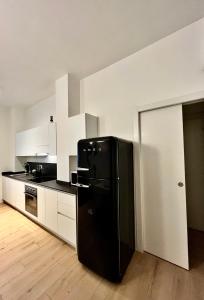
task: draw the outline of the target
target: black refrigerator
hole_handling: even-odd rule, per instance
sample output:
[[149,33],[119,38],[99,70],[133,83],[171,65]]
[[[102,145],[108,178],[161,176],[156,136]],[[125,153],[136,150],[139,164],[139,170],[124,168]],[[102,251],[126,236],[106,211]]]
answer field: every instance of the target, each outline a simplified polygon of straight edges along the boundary
[[77,244],[78,258],[80,262],[98,274],[111,281],[116,282],[120,282],[130,261],[135,248],[134,217],[134,197],[133,174],[133,146],[131,142],[114,137],[103,137],[99,138],[86,139],[78,141],[78,159],[77,178],[78,182],[77,213]]

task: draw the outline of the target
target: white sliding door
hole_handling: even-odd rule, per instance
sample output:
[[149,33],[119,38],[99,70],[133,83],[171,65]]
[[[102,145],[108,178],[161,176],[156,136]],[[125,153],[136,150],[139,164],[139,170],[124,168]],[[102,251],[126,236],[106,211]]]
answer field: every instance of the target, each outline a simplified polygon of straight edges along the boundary
[[189,268],[188,255],[187,217],[186,208],[185,172],[184,153],[183,126],[182,105],[177,105],[169,107],[158,109],[141,113],[140,117],[141,123],[141,182],[144,217],[144,250],[175,264],[187,269]]

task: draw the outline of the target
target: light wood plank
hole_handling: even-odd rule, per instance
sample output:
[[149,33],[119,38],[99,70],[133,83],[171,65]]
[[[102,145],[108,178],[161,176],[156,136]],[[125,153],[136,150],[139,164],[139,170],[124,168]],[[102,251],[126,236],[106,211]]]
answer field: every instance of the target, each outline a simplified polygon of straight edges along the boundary
[[200,233],[192,232],[190,242],[198,246],[190,248],[192,269],[190,271],[186,271],[174,265],[146,253],[135,253],[121,284],[114,284],[107,281],[89,270],[79,263],[77,257],[75,250],[34,223],[7,205],[1,204],[0,210],[0,299],[7,300],[15,300],[19,299],[26,300],[67,300],[137,300],[200,300],[204,299],[204,287],[203,283],[204,277],[204,233]]

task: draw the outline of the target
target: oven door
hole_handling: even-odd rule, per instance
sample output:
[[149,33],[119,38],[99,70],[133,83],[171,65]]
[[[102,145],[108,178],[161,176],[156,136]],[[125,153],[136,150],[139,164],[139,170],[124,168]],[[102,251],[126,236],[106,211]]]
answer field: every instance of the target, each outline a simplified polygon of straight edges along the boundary
[[37,217],[38,216],[37,201],[37,197],[29,193],[25,192],[25,210],[31,214]]

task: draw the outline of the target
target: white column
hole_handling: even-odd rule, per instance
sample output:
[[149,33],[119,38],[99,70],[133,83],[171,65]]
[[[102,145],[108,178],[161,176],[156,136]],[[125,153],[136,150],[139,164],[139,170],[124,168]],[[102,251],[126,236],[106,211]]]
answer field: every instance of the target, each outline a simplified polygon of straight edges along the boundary
[[69,160],[68,149],[69,145],[67,132],[68,130],[67,124],[68,122],[68,114],[69,116],[68,107],[69,107],[68,102],[68,84],[69,78],[68,74],[65,74],[65,75],[57,80],[56,81],[56,111],[57,133],[57,179],[63,181],[70,181],[69,178]]

